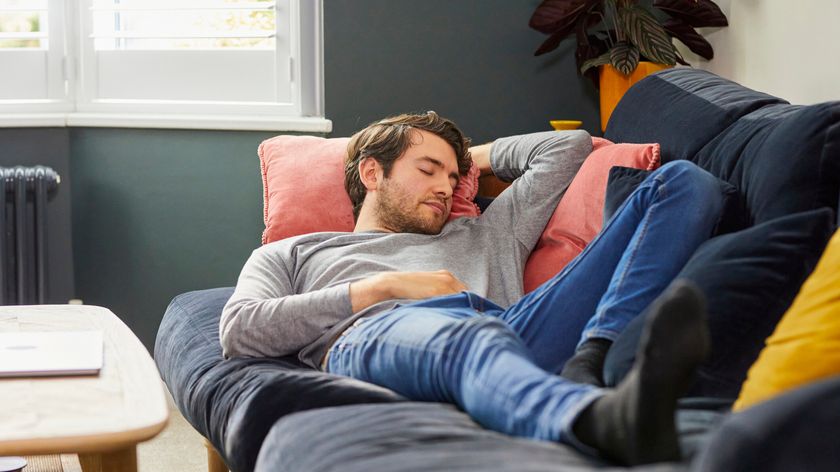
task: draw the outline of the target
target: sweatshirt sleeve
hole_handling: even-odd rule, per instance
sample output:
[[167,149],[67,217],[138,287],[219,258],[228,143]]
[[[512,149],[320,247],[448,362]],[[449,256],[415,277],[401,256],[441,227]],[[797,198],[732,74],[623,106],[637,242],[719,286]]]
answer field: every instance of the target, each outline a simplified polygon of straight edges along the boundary
[[352,307],[349,294],[349,282],[300,294],[295,293],[291,272],[284,261],[288,258],[281,257],[270,245],[256,249],[244,266],[237,283],[234,293],[225,306],[220,319],[220,340],[225,358],[245,356],[254,357],[275,357],[293,354],[323,334],[325,326],[330,326],[352,315]]
[[499,228],[507,228],[525,250],[530,251],[534,246],[562,196],[592,149],[591,137],[587,132],[580,130],[562,132],[552,131],[496,139],[491,147],[490,162],[494,174],[503,181],[514,183],[498,196],[482,217],[484,224]]

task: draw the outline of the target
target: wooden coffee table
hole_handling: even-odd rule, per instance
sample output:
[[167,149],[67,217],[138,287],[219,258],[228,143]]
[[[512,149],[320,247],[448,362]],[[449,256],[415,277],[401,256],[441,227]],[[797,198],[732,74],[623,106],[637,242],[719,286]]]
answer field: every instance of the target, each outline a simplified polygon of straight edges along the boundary
[[0,379],[0,456],[78,453],[83,471],[137,471],[136,445],[157,435],[165,426],[169,415],[162,383],[156,367],[146,349],[126,325],[107,309],[89,305],[41,305],[37,306],[0,306],[0,331],[102,330],[104,342],[104,366],[98,376],[77,376],[6,379]]

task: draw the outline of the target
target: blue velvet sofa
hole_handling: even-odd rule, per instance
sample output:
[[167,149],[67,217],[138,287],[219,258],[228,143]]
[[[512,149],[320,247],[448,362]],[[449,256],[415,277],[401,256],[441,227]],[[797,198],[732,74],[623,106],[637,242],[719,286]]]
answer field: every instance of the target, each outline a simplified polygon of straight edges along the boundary
[[[840,102],[798,107],[699,70],[680,68],[660,72],[641,81],[626,94],[613,113],[604,137],[616,142],[659,142],[663,161],[689,159],[718,176],[729,203],[717,236],[700,247],[681,275],[701,286],[709,300],[713,354],[700,370],[689,396],[681,401],[677,419],[685,458],[681,463],[646,466],[643,470],[779,470],[840,470],[840,449],[834,444],[840,427],[840,377],[802,388],[733,415],[728,408],[767,337],[815,265],[835,228],[840,180]],[[160,326],[153,357],[183,416],[205,437],[232,471],[414,471],[419,470],[522,471],[611,469],[613,465],[580,454],[564,445],[511,438],[479,427],[464,414],[450,405],[411,402],[391,391],[359,381],[310,370],[292,358],[223,360],[217,332],[220,313],[233,288],[220,288],[182,294],[171,302]],[[618,382],[631,362],[638,337],[638,324],[630,326],[609,352],[605,374],[609,382]],[[608,187],[608,201],[639,176],[615,168]]]

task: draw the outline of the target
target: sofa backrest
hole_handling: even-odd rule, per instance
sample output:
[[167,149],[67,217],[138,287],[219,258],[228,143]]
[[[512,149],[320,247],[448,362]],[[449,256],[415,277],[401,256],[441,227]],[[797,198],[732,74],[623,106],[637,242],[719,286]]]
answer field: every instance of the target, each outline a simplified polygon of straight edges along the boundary
[[781,104],[768,105],[740,118],[699,150],[691,160],[739,189],[743,201],[742,214],[747,226],[763,223],[776,218],[821,207],[830,207],[836,211],[840,182],[840,102],[828,102],[809,106]]
[[677,159],[691,159],[702,147],[740,118],[767,105],[788,103],[782,99],[748,89],[734,82],[724,79],[706,71],[688,68],[672,68],[650,75],[630,88],[617,105],[610,118],[604,137],[616,143],[640,143],[653,142],[660,143],[662,163]]
[[[660,142],[662,163],[679,159],[690,160],[738,189],[736,203],[726,209],[724,234],[704,243],[679,275],[699,285],[708,298],[709,320],[713,348],[711,357],[699,370],[699,380],[691,394],[735,398],[748,370],[774,328],[813,269],[835,227],[832,211],[837,212],[840,193],[840,101],[806,106],[792,105],[781,99],[749,89],[705,71],[688,68],[676,68],[655,73],[632,86],[613,112],[604,137],[616,142]],[[634,352],[638,337],[629,327],[615,345],[615,352]],[[627,356],[616,355],[607,372],[621,363],[629,366]],[[614,371],[627,371],[624,366]]]
[[740,219],[741,229],[780,217],[825,206],[837,210],[840,187],[840,102],[828,102],[809,106],[793,105],[779,98],[755,91],[706,71],[688,68],[673,68],[652,75],[639,82],[626,93],[612,114],[604,137],[615,142],[657,142],[661,144],[661,159],[663,163],[679,159],[690,160],[737,188],[741,197]]

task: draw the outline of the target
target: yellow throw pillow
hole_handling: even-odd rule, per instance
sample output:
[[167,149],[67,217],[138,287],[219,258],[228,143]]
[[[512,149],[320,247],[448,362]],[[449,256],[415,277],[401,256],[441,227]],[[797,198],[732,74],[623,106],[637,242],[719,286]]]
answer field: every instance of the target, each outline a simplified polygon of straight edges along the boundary
[[832,237],[815,270],[803,285],[792,305],[785,314],[749,371],[733,410],[738,411],[802,385],[840,374],[840,230]]

